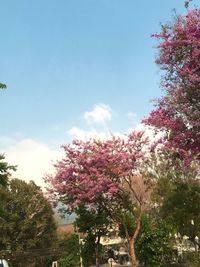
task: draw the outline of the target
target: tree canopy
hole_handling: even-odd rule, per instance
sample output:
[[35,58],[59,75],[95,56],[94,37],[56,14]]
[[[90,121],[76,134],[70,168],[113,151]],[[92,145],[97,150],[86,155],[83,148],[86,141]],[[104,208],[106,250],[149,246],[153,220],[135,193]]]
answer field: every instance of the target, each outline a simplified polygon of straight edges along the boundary
[[0,186],[2,186],[6,187],[8,184],[9,179],[11,175],[10,171],[14,171],[16,170],[16,166],[9,165],[8,163],[3,160],[5,160],[5,156],[2,154],[0,154]]
[[159,40],[158,50],[159,54],[156,60],[156,63],[164,72],[161,82],[161,86],[165,89],[165,95],[157,101],[156,109],[151,112],[149,117],[145,121],[146,123],[166,132],[166,136],[162,141],[166,149],[177,151],[187,166],[194,158],[200,159],[199,150],[200,152],[200,9],[197,8],[189,10],[186,15],[180,16],[176,16],[175,20],[172,24],[163,25],[161,32],[152,36]]
[[16,166],[9,165],[5,160],[5,156],[2,154],[0,154],[0,220],[3,220],[3,216],[5,215],[6,211],[4,203],[6,201],[4,191],[5,193],[5,188],[8,186],[10,177],[11,177],[11,171],[15,171],[16,170]]
[[44,197],[39,187],[33,182],[25,183],[27,182],[17,179],[12,179],[9,184],[8,188],[1,191],[0,194],[5,200],[3,203],[3,207],[6,211],[0,224],[1,229],[0,246],[1,250],[9,249],[13,251],[25,251],[31,249],[38,248],[51,247],[55,239],[56,235],[56,226],[54,221],[52,209],[50,205]]

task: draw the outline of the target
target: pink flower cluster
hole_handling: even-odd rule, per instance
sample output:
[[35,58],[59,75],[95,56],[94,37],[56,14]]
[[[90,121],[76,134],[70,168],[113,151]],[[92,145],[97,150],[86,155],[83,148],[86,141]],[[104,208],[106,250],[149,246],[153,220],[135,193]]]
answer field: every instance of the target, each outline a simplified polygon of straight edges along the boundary
[[72,209],[77,207],[81,203],[93,203],[102,198],[110,199],[119,191],[124,179],[133,174],[139,167],[145,157],[148,146],[148,141],[142,132],[132,132],[126,139],[113,137],[109,140],[101,141],[93,139],[85,142],[76,140],[71,144],[63,146],[65,153],[65,157],[55,165],[56,172],[55,175],[46,176],[46,181],[48,185],[48,190],[59,200],[69,205]]
[[[159,40],[158,48],[160,53],[156,61],[156,62],[164,72],[164,75],[161,82],[162,87],[165,89],[166,95],[159,100],[158,100],[156,108],[144,122],[166,132],[165,141],[163,138],[163,143],[169,148],[176,150],[183,156],[184,160],[188,162],[188,158],[196,158],[200,159],[200,9],[195,9],[191,10],[184,16],[178,16],[173,24],[162,26],[162,31],[158,34],[152,35]],[[189,1],[186,2],[186,7],[188,7]]]

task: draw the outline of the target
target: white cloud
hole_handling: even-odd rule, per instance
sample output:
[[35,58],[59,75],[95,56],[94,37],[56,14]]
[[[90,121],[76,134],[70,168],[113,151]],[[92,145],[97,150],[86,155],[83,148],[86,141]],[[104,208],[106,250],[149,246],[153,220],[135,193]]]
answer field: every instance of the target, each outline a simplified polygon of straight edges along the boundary
[[10,147],[16,143],[16,142],[15,138],[3,136],[0,136],[0,145],[1,153],[4,153],[7,148]]
[[[73,138],[71,139],[76,139],[85,141],[90,139],[93,138],[103,140],[108,139],[112,136],[123,138],[125,138],[126,140],[127,136],[126,133],[114,132],[107,132],[103,131],[99,132],[98,131],[94,129],[88,130],[84,130],[77,127],[72,127],[68,132],[68,134]],[[163,132],[160,132],[155,135],[155,133],[153,127],[148,126],[141,123],[134,127],[130,128],[127,130],[127,134],[129,134],[133,131],[142,131],[144,132],[144,136],[148,137],[150,142],[153,142],[157,140],[163,136]]]
[[133,120],[135,120],[137,116],[137,114],[133,112],[128,112],[127,115],[128,119]]
[[103,104],[99,104],[95,105],[92,111],[88,111],[84,113],[84,118],[88,124],[97,123],[105,123],[106,121],[110,121],[112,118],[112,111],[110,107],[110,106]]
[[45,144],[39,143],[31,139],[24,139],[8,147],[5,154],[6,160],[10,164],[17,165],[17,171],[13,173],[13,177],[16,177],[28,181],[32,180],[38,185],[43,186],[44,184],[43,177],[45,173],[51,173],[53,170],[53,165],[52,163],[61,158],[62,152],[52,150],[47,146]]
[[157,140],[161,138],[162,136],[163,138],[164,133],[161,131],[156,133],[156,136],[155,133],[154,128],[150,126],[140,123],[141,124],[139,124],[133,129],[134,128],[129,129],[128,133],[129,132],[130,132],[134,130],[135,129],[137,131],[144,131],[145,137],[146,135],[149,139],[151,143],[152,140],[152,142]]
[[153,140],[154,138],[154,132],[153,128],[144,124],[141,123],[139,124],[135,127],[136,132],[137,131],[144,131],[145,136],[149,137],[150,140]]
[[68,132],[72,137],[73,139],[86,140],[91,139],[89,138],[105,139],[109,137],[109,134],[105,132],[101,131],[103,132],[98,132],[94,129],[88,130],[90,131],[83,130],[77,127],[72,127]]

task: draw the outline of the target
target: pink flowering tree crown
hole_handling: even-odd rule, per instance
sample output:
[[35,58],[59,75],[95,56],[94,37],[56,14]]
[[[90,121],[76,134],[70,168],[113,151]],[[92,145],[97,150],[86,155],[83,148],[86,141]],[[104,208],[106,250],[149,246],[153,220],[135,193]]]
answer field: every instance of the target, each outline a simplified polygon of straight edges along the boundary
[[113,137],[108,140],[101,141],[93,139],[86,141],[75,140],[71,144],[63,146],[65,153],[65,157],[55,165],[55,175],[47,175],[45,179],[48,186],[48,191],[51,197],[64,203],[70,206],[73,210],[81,204],[95,204],[98,200],[103,198],[108,200],[113,198],[124,186],[128,179],[136,174],[140,165],[143,164],[147,154],[148,148],[148,141],[143,132],[133,132],[124,138],[117,137]]
[[172,24],[162,26],[162,31],[158,34],[153,34],[153,37],[157,38],[159,42],[158,48],[159,52],[156,62],[164,72],[161,82],[161,86],[165,89],[165,96],[158,100],[156,105],[156,109],[150,113],[149,117],[143,121],[147,124],[152,125],[157,129],[162,130],[167,134],[163,140],[165,147],[178,151],[185,162],[189,162],[195,158],[200,158],[200,9],[197,8],[189,10],[185,16],[177,16],[175,20]]
[[177,16],[174,23],[162,26],[162,31],[158,34],[153,34],[151,35],[159,40],[159,55],[156,60],[156,62],[161,68],[161,69],[166,71],[166,75],[164,79],[164,86],[168,88],[171,84],[174,85],[174,82],[179,83],[183,82],[190,85],[199,84],[200,80],[199,74],[200,68],[200,27],[199,23],[200,17],[200,10],[196,8],[197,9],[190,10],[186,15],[182,16]]

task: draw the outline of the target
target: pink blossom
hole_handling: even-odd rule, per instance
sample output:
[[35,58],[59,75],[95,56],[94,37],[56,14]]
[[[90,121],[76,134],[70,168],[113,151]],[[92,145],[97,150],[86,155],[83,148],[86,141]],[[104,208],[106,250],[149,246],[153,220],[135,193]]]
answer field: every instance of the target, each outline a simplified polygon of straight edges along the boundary
[[60,161],[55,164],[56,175],[50,175],[46,176],[46,181],[50,192],[54,194],[53,196],[67,204],[73,209],[77,207],[81,203],[94,203],[103,197],[109,199],[116,195],[121,189],[121,184],[125,182],[128,176],[132,176],[134,172],[138,171],[149,149],[147,137],[146,139],[143,132],[133,132],[128,135],[126,139],[112,137],[111,139],[103,141],[96,140],[92,140],[84,142],[79,140],[75,140],[71,144],[63,146],[65,153],[65,157]]
[[[196,8],[191,10],[184,16],[178,16],[173,24],[162,26],[162,31],[158,34],[154,34],[153,37],[157,38],[159,42],[158,48],[160,53],[156,60],[156,62],[164,72],[161,82],[161,86],[165,89],[165,95],[156,102],[156,107],[144,121],[146,123],[153,126],[157,129],[165,132],[165,138],[162,139],[164,149],[173,149],[179,152],[186,163],[191,162],[191,159],[200,159],[200,10]],[[185,1],[186,8],[190,1]]]

